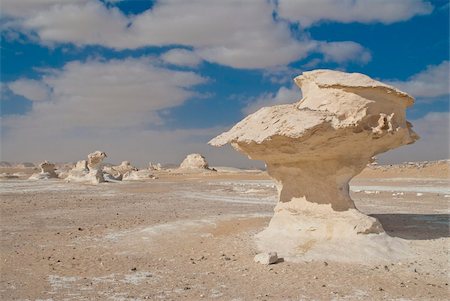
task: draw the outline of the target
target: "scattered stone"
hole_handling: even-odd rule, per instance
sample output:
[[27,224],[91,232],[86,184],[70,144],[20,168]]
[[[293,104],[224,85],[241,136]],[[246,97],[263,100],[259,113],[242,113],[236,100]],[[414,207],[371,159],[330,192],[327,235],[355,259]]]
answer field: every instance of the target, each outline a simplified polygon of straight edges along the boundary
[[266,265],[275,264],[278,260],[278,256],[276,252],[270,252],[268,253],[260,253],[255,256],[254,259],[255,262],[260,263]]

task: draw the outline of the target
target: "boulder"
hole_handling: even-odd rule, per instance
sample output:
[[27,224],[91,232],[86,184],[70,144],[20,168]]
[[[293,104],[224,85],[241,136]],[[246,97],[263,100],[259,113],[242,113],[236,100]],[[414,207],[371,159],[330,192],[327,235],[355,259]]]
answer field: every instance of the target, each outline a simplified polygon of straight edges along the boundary
[[347,73],[329,70],[308,71],[295,78],[295,83],[302,89],[303,98],[297,103],[263,108],[245,118],[228,131],[211,140],[210,145],[220,146],[230,143],[235,149],[246,154],[252,159],[265,161],[268,174],[276,181],[279,201],[275,208],[275,213],[267,229],[257,235],[258,248],[263,252],[276,251],[288,260],[331,259],[342,261],[365,262],[373,260],[392,260],[410,253],[404,241],[387,236],[378,220],[358,211],[349,195],[349,181],[363,170],[374,156],[400,146],[412,143],[418,139],[405,115],[406,108],[414,104],[414,99],[404,92],[359,73]]

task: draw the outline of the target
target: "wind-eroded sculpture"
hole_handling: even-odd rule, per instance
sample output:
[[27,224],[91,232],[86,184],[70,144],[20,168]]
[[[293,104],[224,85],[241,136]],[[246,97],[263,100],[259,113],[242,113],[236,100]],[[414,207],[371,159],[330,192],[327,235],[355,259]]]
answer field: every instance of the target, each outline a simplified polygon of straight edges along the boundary
[[349,181],[363,170],[373,156],[418,140],[405,116],[405,110],[414,103],[414,99],[409,95],[393,87],[372,79],[362,74],[323,70],[308,71],[295,78],[295,82],[302,90],[303,98],[296,103],[263,108],[245,118],[228,131],[211,140],[210,145],[220,146],[230,143],[235,149],[246,154],[249,158],[266,161],[268,175],[276,180],[280,200],[275,208],[275,213],[267,229],[257,235],[257,243],[260,251],[274,251],[288,259],[310,259],[326,257],[332,259],[355,261],[390,258],[406,253],[407,247],[404,241],[387,236],[378,220],[358,211],[349,195]]

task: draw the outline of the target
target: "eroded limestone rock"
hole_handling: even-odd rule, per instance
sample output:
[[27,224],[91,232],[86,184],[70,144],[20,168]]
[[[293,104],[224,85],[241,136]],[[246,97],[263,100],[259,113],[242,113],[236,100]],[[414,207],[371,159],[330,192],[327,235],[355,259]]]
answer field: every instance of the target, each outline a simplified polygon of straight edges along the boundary
[[209,169],[209,167],[205,157],[200,154],[189,154],[183,161],[180,165],[180,169]]
[[129,161],[123,161],[120,165],[112,166],[107,166],[103,167],[103,172],[109,175],[107,179],[112,179],[116,181],[119,181],[123,179],[124,175],[129,173],[133,171],[137,171],[138,169],[132,165]]
[[107,157],[106,153],[100,151],[96,151],[88,155],[88,161],[84,160],[78,161],[75,167],[70,171],[66,181],[71,182],[79,182],[97,184],[105,181],[104,176],[103,178],[102,163],[103,159]]
[[148,169],[150,170],[161,171],[163,169],[161,164],[160,163],[154,164],[151,162],[149,162],[149,164]]
[[[412,143],[419,138],[412,130],[405,116],[405,110],[414,103],[414,99],[407,94],[362,74],[323,70],[305,72],[294,80],[302,90],[303,98],[297,103],[263,108],[245,118],[228,131],[210,141],[210,145],[219,146],[229,143],[237,150],[246,154],[252,159],[266,161],[268,174],[276,180],[279,196],[279,202],[268,228],[258,235],[258,246],[263,251],[275,251],[289,259],[312,259],[323,256],[341,260],[357,261],[369,255],[379,258],[391,258],[404,252],[407,246],[387,236],[378,221],[359,212],[349,196],[349,181],[364,169],[373,156],[403,145]],[[366,255],[360,256],[345,251],[351,244],[353,249],[365,248]],[[331,254],[334,247],[340,249]]]
[[55,171],[55,164],[51,163],[47,161],[45,161],[41,163],[40,162],[39,166],[41,170],[40,173],[36,173],[32,175],[31,175],[29,179],[39,180],[44,179],[58,178],[58,176]]

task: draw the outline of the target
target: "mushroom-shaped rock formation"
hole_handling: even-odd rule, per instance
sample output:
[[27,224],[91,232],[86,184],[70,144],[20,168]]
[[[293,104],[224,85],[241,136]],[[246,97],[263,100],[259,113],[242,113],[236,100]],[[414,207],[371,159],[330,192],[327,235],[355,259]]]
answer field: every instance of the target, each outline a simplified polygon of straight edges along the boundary
[[412,143],[419,138],[411,129],[411,124],[405,119],[405,110],[414,103],[414,99],[407,94],[362,74],[323,70],[308,71],[295,78],[295,83],[302,89],[303,97],[298,103],[263,108],[245,118],[228,131],[211,140],[210,145],[220,146],[230,143],[236,149],[253,159],[266,161],[268,174],[276,180],[280,200],[275,208],[275,213],[267,229],[257,235],[258,247],[264,252],[274,251],[289,260],[323,258],[365,262],[368,256],[372,259],[393,258],[408,253],[405,241],[387,236],[377,220],[358,211],[349,195],[349,181],[364,169],[373,156],[403,145]]
[[45,161],[41,163],[40,162],[39,166],[41,170],[40,173],[36,173],[30,176],[29,180],[30,179],[38,180],[43,179],[58,178],[58,176],[55,171],[55,164],[51,163],[47,161]]
[[205,157],[200,154],[194,154],[196,153],[192,154],[189,154],[183,161],[180,165],[179,169],[204,170],[209,170],[209,167]]
[[102,167],[102,162],[105,157],[107,157],[106,153],[100,151],[96,151],[88,155],[88,161],[84,160],[78,161],[75,167],[70,171],[66,181],[71,182],[86,182],[94,184],[97,184],[105,181],[103,176]]

